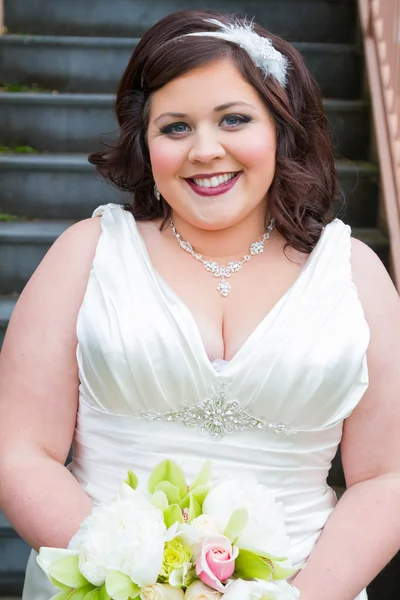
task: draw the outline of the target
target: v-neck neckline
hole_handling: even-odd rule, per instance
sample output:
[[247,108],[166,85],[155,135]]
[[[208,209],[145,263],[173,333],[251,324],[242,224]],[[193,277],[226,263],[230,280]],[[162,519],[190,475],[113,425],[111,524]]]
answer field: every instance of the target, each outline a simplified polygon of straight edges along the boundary
[[196,357],[197,362],[201,362],[209,374],[215,379],[227,378],[231,376],[237,363],[239,363],[242,356],[246,359],[251,353],[251,348],[255,347],[257,341],[263,334],[270,324],[274,321],[274,317],[280,308],[291,296],[314,262],[317,253],[316,251],[321,247],[325,232],[329,224],[322,230],[321,235],[316,245],[310,254],[295,280],[291,285],[249,334],[235,354],[227,362],[223,370],[219,372],[213,368],[212,362],[208,356],[200,330],[194,317],[192,312],[184,301],[159,272],[154,267],[142,235],[140,233],[135,219],[131,213],[129,213],[133,224],[133,229],[148,271],[155,285],[158,289],[163,303],[168,304],[164,293],[160,292],[160,288],[163,288],[174,300],[186,317],[190,324],[192,336],[196,345],[196,349],[193,348],[193,352]]

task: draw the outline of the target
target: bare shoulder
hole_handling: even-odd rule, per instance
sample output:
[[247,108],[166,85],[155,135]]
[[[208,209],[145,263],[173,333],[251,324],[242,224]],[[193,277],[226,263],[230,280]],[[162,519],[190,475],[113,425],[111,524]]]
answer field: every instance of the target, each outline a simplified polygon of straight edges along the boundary
[[51,273],[52,269],[57,269],[60,276],[65,277],[69,275],[72,277],[76,276],[78,280],[82,277],[87,278],[95,253],[97,245],[101,232],[101,218],[89,218],[76,223],[64,231],[54,243],[35,272],[34,277]]
[[99,238],[101,233],[101,217],[95,217],[82,220],[72,225],[67,229],[63,233],[56,241],[50,250],[50,252],[55,253],[60,252],[61,248],[69,247],[71,252],[87,253],[93,255]]
[[101,230],[101,218],[91,218],[76,223],[63,232],[51,247],[35,271],[22,292],[12,315],[8,335],[8,341],[19,340],[18,330],[23,329],[25,340],[28,333],[33,333],[33,326],[27,327],[27,318],[37,323],[41,321],[50,323],[52,313],[64,314],[63,322],[66,327],[68,321],[72,337],[74,320],[83,298]]
[[398,368],[398,358],[400,354],[400,299],[396,289],[379,257],[367,246],[354,238],[352,242],[352,251],[351,264],[353,277],[371,334],[367,354],[369,386],[363,397],[345,423],[341,446],[343,466],[348,487],[358,482],[392,472],[400,472],[400,447],[398,443],[398,432],[400,425],[400,404],[398,400],[398,392],[400,385],[400,372]]
[[[372,327],[376,319],[385,321],[389,318],[389,314],[396,315],[400,309],[400,300],[396,289],[385,267],[380,259],[373,250],[364,243],[352,237],[351,244],[351,264],[353,280],[357,288],[360,300],[365,312],[367,320]],[[390,313],[393,309],[394,313]]]
[[11,457],[13,447],[18,455],[22,447],[35,447],[63,463],[68,453],[75,425],[78,397],[78,373],[76,355],[77,340],[76,331],[77,316],[85,293],[97,244],[101,231],[100,219],[94,218],[73,224],[54,242],[23,290],[11,317],[0,358],[0,455],[5,447]]

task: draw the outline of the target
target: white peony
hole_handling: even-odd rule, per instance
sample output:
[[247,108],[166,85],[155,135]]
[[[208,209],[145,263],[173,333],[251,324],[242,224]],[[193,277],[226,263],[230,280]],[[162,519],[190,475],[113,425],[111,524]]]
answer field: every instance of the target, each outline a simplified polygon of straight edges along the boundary
[[287,557],[289,553],[289,538],[285,532],[285,518],[283,506],[275,501],[274,497],[268,489],[253,479],[232,479],[219,482],[212,487],[203,504],[203,513],[216,518],[223,532],[234,509],[243,507],[247,509],[249,518],[248,522],[235,544],[240,548],[246,549],[261,555],[265,554],[275,557]]
[[162,513],[151,504],[147,495],[134,491],[125,484],[122,485],[119,496],[108,504],[98,506],[94,508],[90,516],[85,519],[80,528],[81,533],[79,547],[79,568],[84,577],[95,586],[101,586],[104,582],[108,571],[117,570],[130,577],[132,581],[141,587],[156,583],[162,564],[166,529]]
[[270,582],[258,580],[252,581],[246,581],[239,579],[229,583],[224,594],[224,600],[297,600],[301,597],[298,589],[292,586],[286,581],[283,580]]
[[174,587],[168,584],[155,583],[155,584],[146,586],[141,589],[140,596],[141,600],[184,600],[184,593],[182,589]]
[[204,584],[202,581],[196,580],[187,587],[185,594],[185,600],[220,600],[222,594]]

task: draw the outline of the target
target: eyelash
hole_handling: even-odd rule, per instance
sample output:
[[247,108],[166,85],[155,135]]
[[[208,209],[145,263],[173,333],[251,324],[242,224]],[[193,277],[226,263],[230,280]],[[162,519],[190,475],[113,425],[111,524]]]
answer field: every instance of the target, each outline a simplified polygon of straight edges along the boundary
[[[188,125],[183,122],[176,122],[171,124],[170,124],[160,128],[160,133],[168,135],[176,136],[180,136],[181,134],[186,133],[186,131],[182,132],[177,132],[172,129],[178,125]],[[238,120],[238,124],[233,126],[228,126],[228,128],[235,129],[239,125],[250,122],[254,119],[247,115],[231,114],[226,116],[220,121],[230,118],[234,118]]]

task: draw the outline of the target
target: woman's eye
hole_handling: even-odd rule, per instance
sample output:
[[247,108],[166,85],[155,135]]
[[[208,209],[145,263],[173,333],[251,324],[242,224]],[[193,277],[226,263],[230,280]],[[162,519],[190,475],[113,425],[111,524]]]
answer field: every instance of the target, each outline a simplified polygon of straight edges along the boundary
[[253,120],[249,117],[244,115],[226,115],[222,121],[224,123],[229,127],[234,127],[239,125],[243,123],[247,123]]
[[179,123],[173,123],[165,126],[160,129],[161,133],[168,134],[181,134],[186,132],[188,128],[186,124],[182,122],[177,122]]

